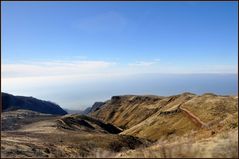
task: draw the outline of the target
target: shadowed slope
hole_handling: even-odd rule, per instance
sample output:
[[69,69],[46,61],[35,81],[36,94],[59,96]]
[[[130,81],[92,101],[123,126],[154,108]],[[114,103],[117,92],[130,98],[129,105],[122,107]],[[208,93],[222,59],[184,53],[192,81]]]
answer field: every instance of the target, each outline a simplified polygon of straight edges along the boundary
[[58,125],[58,128],[61,128],[71,130],[79,130],[94,131],[105,132],[113,134],[117,134],[121,132],[121,129],[118,128],[111,124],[105,123],[99,120],[95,119],[94,118],[83,115],[73,115],[69,116],[65,116],[60,119],[57,120]]
[[16,96],[9,94],[5,93],[1,93],[2,97],[2,107],[3,111],[8,111],[12,110],[23,109],[30,110],[42,113],[60,115],[64,115],[68,113],[64,110],[58,105],[49,101],[45,101],[37,99],[32,97]]

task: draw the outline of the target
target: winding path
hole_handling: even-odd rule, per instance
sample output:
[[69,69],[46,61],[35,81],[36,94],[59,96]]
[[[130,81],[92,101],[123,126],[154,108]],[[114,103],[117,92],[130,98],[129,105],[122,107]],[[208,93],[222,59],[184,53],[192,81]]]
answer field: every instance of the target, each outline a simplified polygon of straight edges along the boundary
[[189,119],[193,122],[199,127],[207,127],[207,124],[205,123],[195,115],[191,112],[185,108],[182,108],[181,106],[177,107],[184,113],[188,116]]
[[183,103],[181,104],[177,107],[177,109],[169,111],[160,112],[160,114],[165,115],[176,114],[174,113],[180,112],[184,113],[189,119],[191,121],[197,126],[201,128],[209,128],[207,127],[211,124],[208,124],[204,123],[201,119],[194,114],[192,112],[185,108],[182,108],[181,105],[185,103]]

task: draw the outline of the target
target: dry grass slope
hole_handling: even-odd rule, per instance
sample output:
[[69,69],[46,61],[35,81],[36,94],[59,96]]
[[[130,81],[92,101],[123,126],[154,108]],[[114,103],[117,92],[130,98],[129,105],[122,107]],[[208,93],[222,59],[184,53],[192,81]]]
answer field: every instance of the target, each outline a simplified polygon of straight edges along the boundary
[[238,158],[238,129],[232,131],[226,132],[204,139],[199,140],[192,136],[192,134],[188,136],[179,137],[172,141],[159,141],[155,144],[151,146],[145,148],[141,148],[134,150],[130,150],[116,154],[114,157],[121,158],[135,158],[139,157],[152,158]]
[[152,96],[136,96],[132,95],[120,96],[114,96],[102,106],[90,114],[92,116],[75,115],[55,116],[25,111],[4,112],[2,115],[3,129],[1,133],[1,157],[68,157],[111,157],[157,157],[161,158],[186,157],[195,157],[238,158],[238,98],[234,96],[221,96],[209,93],[198,96],[190,93],[184,93],[179,95],[166,97]]
[[[135,137],[126,135],[117,135],[117,133],[122,132],[117,128],[110,124],[104,123],[95,119],[86,116],[78,115],[68,115],[61,117],[53,117],[55,116],[45,118],[38,121],[32,122],[10,131],[1,131],[1,157],[15,157],[19,158],[32,157],[52,157],[56,158],[63,157],[87,157],[96,155],[96,152],[102,151],[104,152],[108,152],[112,154],[118,152],[136,148],[150,143],[149,141]],[[15,112],[15,111],[10,114],[17,116],[21,116],[21,112]],[[25,120],[32,120],[29,118],[25,118]]]
[[[238,99],[234,96],[221,96],[208,93],[200,96],[189,93],[184,93],[179,95],[167,97],[147,96],[118,96],[114,97],[98,110],[90,115],[126,129],[121,134],[133,135],[136,136],[153,140],[166,139],[185,134],[191,131],[197,131],[201,129],[201,126],[208,128],[217,125],[220,127],[224,127],[229,125],[233,126],[238,125],[238,121],[236,120],[238,108]],[[228,118],[232,118],[231,123],[227,123],[226,125],[218,125],[226,120]]]

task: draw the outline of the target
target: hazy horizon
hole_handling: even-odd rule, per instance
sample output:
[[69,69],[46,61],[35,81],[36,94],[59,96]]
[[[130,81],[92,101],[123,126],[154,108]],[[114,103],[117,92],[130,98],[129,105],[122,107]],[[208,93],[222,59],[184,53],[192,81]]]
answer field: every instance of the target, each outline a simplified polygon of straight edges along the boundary
[[[180,94],[185,92],[189,92],[194,93],[200,95],[206,93],[214,93],[220,95],[238,95],[238,83],[237,85],[238,78],[237,74],[167,74],[148,74],[144,75],[138,74],[138,75],[123,77],[122,78],[116,77],[110,79],[106,79],[102,78],[95,82],[93,79],[86,81],[80,83],[75,81],[61,82],[58,83],[53,80],[46,84],[42,84],[32,83],[28,86],[18,91],[13,89],[17,87],[12,84],[12,91],[10,88],[8,93],[16,95],[28,96],[32,96],[44,100],[48,100],[56,103],[60,105],[61,107],[74,110],[82,110],[93,105],[95,101],[96,102],[109,100],[112,96],[117,95],[151,95],[168,96]],[[59,87],[62,83],[65,87],[63,88]],[[39,90],[36,94],[35,90]],[[48,91],[44,90],[48,89]],[[15,94],[13,92],[17,93]]]
[[232,2],[23,2],[2,2],[2,49],[1,78],[2,92],[10,93],[15,95],[30,96],[45,100],[49,100],[58,104],[64,108],[73,109],[83,109],[90,106],[96,101],[104,101],[115,95],[133,94],[140,95],[146,94],[167,96],[187,92],[201,94],[209,92],[222,95],[238,95],[238,2]]

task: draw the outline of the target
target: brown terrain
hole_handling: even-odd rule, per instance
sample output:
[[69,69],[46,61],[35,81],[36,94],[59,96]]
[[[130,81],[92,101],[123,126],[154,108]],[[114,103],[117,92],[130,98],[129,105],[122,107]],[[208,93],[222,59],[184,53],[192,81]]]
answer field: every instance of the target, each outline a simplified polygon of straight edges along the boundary
[[[117,135],[122,130],[114,126],[92,118],[87,116],[79,115],[51,116],[45,115],[27,110],[19,110],[2,113],[2,127],[6,127],[1,133],[1,157],[51,157],[84,157],[89,156],[94,157],[99,156],[106,152],[117,152],[129,149],[134,149],[142,145],[148,145],[150,142],[144,139],[140,139],[136,137],[125,135]],[[12,126],[8,130],[6,125],[14,125],[15,129],[14,131]],[[27,114],[28,114],[32,117],[28,118]]]
[[147,95],[145,96],[127,95],[121,96],[114,96],[92,111],[87,115],[66,115],[62,116],[43,114],[26,110],[22,110],[3,112],[1,118],[2,122],[1,141],[1,157],[157,157],[161,158],[170,157],[212,157],[223,158],[238,157],[238,96],[222,96],[209,93],[201,95],[197,95],[190,93],[184,93],[177,95],[168,97]]

